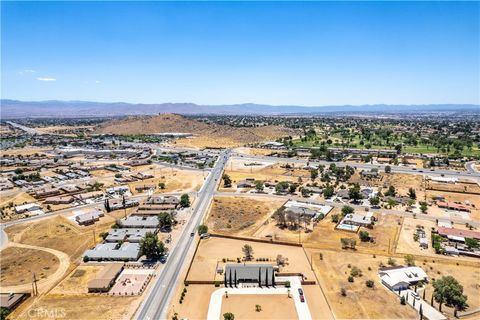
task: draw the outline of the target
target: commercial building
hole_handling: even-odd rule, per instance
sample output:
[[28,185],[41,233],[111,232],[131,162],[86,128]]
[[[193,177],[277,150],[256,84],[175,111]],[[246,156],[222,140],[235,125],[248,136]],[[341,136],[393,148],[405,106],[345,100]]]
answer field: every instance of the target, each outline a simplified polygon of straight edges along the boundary
[[243,283],[252,284],[258,284],[262,286],[275,286],[275,278],[274,269],[271,264],[227,264],[225,267],[224,278],[224,282],[225,286],[236,286]]
[[151,233],[155,234],[158,230],[154,228],[142,228],[138,229],[128,228],[123,229],[112,229],[108,232],[108,236],[105,239],[106,242],[117,242],[122,241],[127,242],[138,243],[145,237],[147,233]]
[[94,279],[90,280],[88,283],[88,292],[108,292],[114,284],[116,279],[123,269],[124,265],[123,263],[109,263],[104,266],[100,272],[96,275]]
[[126,261],[135,261],[139,259],[140,253],[140,247],[138,243],[132,243],[126,242],[120,245],[116,243],[104,243],[96,245],[94,249],[87,250],[84,255],[88,260],[93,260]]

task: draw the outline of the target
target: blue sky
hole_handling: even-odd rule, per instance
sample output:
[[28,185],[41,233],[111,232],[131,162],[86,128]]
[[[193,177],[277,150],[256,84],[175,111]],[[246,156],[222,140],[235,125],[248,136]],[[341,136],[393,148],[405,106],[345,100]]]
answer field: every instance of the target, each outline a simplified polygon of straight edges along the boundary
[[311,105],[376,104],[480,103],[480,2],[196,2],[1,2],[1,90],[2,98],[25,100],[78,100],[139,102],[143,103],[188,102],[207,104],[253,103]]

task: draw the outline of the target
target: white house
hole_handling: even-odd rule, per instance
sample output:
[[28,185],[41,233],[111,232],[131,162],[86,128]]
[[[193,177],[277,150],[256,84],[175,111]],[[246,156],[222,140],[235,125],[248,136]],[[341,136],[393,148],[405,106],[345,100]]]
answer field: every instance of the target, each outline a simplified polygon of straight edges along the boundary
[[414,285],[420,281],[428,282],[428,277],[426,273],[419,267],[413,266],[407,267],[401,266],[396,267],[380,268],[379,275],[383,284],[388,288],[394,291],[403,290],[408,289],[410,285]]
[[41,206],[36,203],[28,203],[30,204],[26,204],[18,206],[15,207],[15,212],[18,213],[23,213],[28,211],[32,212],[33,211],[41,210]]

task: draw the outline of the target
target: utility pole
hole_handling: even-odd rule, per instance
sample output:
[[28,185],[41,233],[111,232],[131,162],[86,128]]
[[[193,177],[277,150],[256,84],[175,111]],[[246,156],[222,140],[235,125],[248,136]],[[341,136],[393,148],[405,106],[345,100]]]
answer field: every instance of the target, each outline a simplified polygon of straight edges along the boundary
[[93,231],[93,237],[94,247],[96,244],[96,238],[95,229],[91,230]]
[[36,275],[34,272],[33,274],[32,287],[33,291],[33,295],[36,296],[38,295],[38,291],[37,282],[38,280],[36,279]]

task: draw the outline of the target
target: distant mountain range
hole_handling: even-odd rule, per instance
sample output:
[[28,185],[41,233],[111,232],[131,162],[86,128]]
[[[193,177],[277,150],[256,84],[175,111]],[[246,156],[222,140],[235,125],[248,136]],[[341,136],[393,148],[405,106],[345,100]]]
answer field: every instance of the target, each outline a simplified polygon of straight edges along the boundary
[[24,101],[1,99],[1,118],[52,117],[90,117],[136,115],[149,115],[161,113],[174,113],[188,115],[196,114],[223,115],[305,115],[343,113],[414,113],[437,112],[480,112],[480,105],[462,104],[403,105],[365,105],[355,106],[351,105],[335,106],[324,106],[312,107],[289,105],[279,106],[248,103],[244,104],[222,105],[199,105],[190,103],[135,104],[119,102],[106,103],[100,102],[76,101],[59,101],[55,100],[45,101]]

